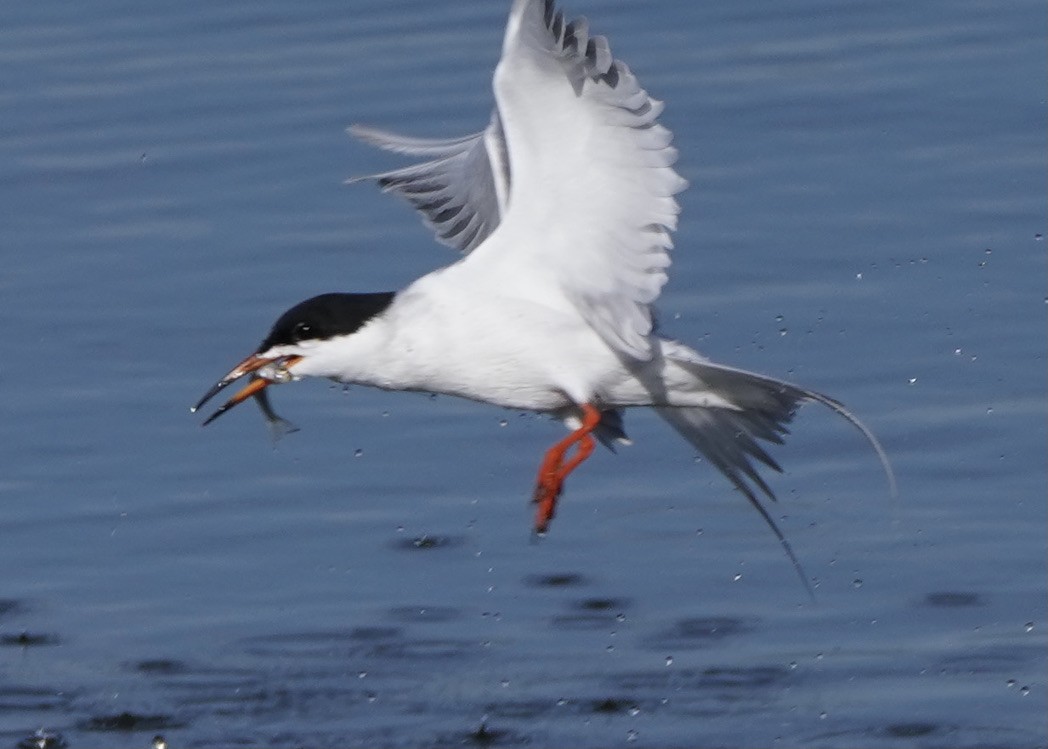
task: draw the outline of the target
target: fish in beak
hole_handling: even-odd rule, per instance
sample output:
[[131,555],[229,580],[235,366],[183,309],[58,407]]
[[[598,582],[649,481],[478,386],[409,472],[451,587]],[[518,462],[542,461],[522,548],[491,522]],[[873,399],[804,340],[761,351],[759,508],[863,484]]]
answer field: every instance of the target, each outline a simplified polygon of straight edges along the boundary
[[[249,356],[241,362],[215,384],[190,411],[194,413],[224,389],[241,378],[252,375],[247,384],[203,422],[202,426],[206,426],[237,405],[251,397],[255,397],[268,423],[272,426],[275,422],[290,426],[285,420],[275,414],[269,402],[265,388],[272,384],[279,384],[289,382],[296,378],[289,369],[301,360],[301,356],[294,355],[277,357],[267,357],[256,353]],[[293,427],[283,431],[295,431]]]

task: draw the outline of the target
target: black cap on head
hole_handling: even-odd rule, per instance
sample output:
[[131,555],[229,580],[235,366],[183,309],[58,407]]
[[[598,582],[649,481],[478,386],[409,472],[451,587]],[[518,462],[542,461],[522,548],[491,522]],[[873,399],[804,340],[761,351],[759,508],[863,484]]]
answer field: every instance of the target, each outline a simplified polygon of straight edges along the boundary
[[329,293],[316,296],[299,303],[282,314],[258,349],[258,354],[278,345],[294,344],[304,340],[322,340],[355,332],[367,322],[387,309],[395,296],[394,292],[373,293]]

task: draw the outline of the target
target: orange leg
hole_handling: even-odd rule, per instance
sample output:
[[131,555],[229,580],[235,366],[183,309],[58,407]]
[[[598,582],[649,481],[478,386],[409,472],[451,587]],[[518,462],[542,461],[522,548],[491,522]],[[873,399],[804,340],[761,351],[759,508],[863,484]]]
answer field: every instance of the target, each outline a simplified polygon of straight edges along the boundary
[[[594,405],[586,403],[582,405],[583,419],[580,427],[548,450],[539,470],[534,502],[538,505],[534,527],[535,533],[544,533],[555,513],[557,499],[561,493],[566,477],[594,451],[595,443],[591,433],[600,422],[601,413]],[[563,461],[568,451],[577,444],[577,451],[567,462]]]

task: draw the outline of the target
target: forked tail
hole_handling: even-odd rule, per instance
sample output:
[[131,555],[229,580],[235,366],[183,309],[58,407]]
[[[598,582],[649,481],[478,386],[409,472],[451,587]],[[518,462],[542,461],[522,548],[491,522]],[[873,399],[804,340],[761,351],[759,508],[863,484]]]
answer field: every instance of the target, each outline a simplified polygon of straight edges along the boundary
[[716,393],[737,406],[737,410],[727,408],[659,406],[656,412],[729,479],[757,511],[778,538],[793,566],[809,593],[813,595],[811,586],[791,546],[759,498],[757,490],[771,500],[776,501],[774,493],[758,472],[755,461],[780,473],[782,469],[757,440],[780,444],[798,407],[808,400],[818,402],[830,408],[859,430],[875,451],[886,474],[892,496],[896,494],[895,478],[886,454],[877,439],[863,423],[835,399],[779,380],[702,360],[689,352],[669,352],[670,361],[691,373],[703,387]]

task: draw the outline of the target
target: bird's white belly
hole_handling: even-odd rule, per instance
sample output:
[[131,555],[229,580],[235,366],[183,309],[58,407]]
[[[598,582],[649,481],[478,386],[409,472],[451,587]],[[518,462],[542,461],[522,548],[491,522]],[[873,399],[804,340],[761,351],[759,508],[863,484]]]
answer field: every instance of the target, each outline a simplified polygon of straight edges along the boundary
[[409,298],[398,313],[403,319],[426,320],[426,325],[398,325],[395,316],[382,352],[371,356],[371,370],[362,378],[358,372],[347,372],[346,381],[362,382],[387,389],[416,390],[454,395],[510,408],[545,411],[591,399],[624,374],[620,360],[579,315],[523,300],[472,295],[467,303],[424,295],[416,305]]
[[592,389],[610,362],[601,360],[610,358],[590,349],[605,349],[604,343],[586,328],[585,335],[571,335],[562,324],[559,330],[536,321],[534,314],[528,315],[526,328],[505,315],[474,317],[470,322],[449,323],[440,339],[421,340],[417,335],[402,341],[404,358],[410,368],[399,373],[404,382],[410,388],[461,396],[505,407],[533,410],[552,410],[572,403],[569,393]]

